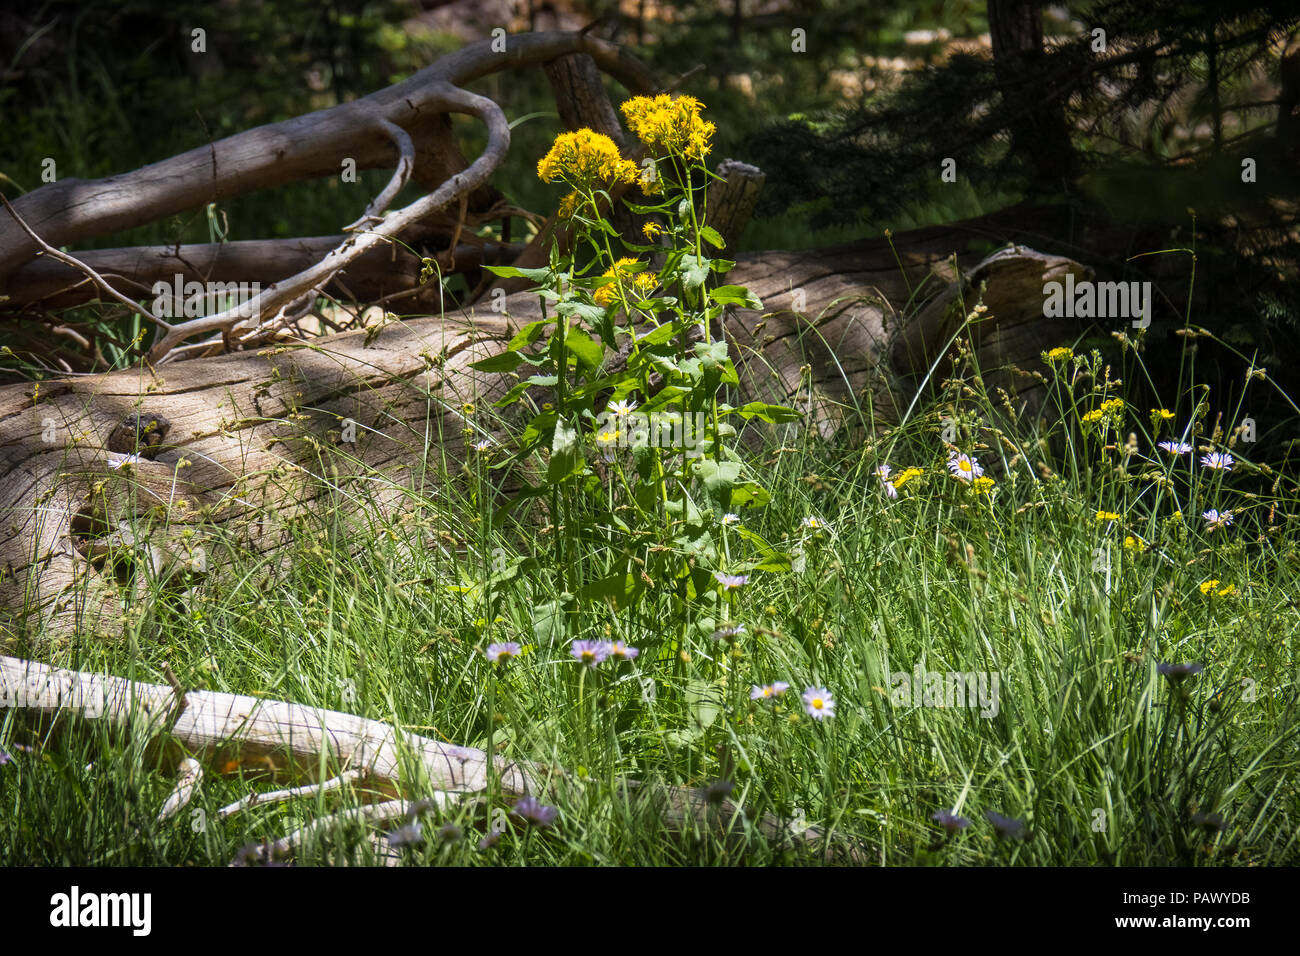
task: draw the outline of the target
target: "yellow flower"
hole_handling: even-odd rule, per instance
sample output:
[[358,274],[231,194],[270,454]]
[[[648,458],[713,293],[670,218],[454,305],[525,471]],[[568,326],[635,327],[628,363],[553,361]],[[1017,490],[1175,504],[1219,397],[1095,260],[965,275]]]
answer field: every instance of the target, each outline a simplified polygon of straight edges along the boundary
[[923,475],[923,469],[912,467],[904,470],[893,482],[895,489],[901,489],[901,487],[913,478]]
[[1045,359],[1049,362],[1061,362],[1069,360],[1073,357],[1073,353],[1071,349],[1067,347],[1056,347],[1045,353]]
[[572,217],[577,210],[579,203],[579,194],[575,191],[570,191],[561,201],[558,212],[559,219],[568,219]]
[[681,96],[674,99],[666,93],[653,97],[635,97],[623,103],[621,109],[632,132],[647,146],[660,148],[665,152],[682,156],[700,162],[711,150],[710,140],[716,129],[713,123],[703,120],[700,115],[703,105],[693,97]]
[[1160,409],[1152,409],[1151,413],[1154,419],[1161,420],[1171,420],[1175,418],[1175,413],[1167,409],[1162,408]]
[[647,295],[654,289],[657,284],[657,278],[653,273],[647,272],[643,272],[635,275],[632,281],[632,285],[634,289],[643,296]]
[[[618,293],[618,283],[616,281],[604,285],[594,291],[593,298],[596,304],[604,306],[608,305],[614,301]],[[603,274],[603,277],[615,277],[617,272],[625,272],[628,266],[638,264],[638,259],[626,257],[618,259],[613,266]]]
[[1100,510],[1096,512],[1096,521],[1112,521],[1121,520],[1122,516],[1117,513]]
[[558,136],[548,153],[537,163],[538,177],[547,182],[562,180],[585,189],[596,182],[631,183],[637,178],[638,168],[632,160],[623,160],[614,142],[607,136],[586,128]]
[[642,228],[643,234],[647,240],[652,241],[663,232],[662,227],[658,224],[652,221],[647,221]]
[[1223,588],[1219,589],[1220,580],[1216,579],[1211,579],[1201,584],[1199,588],[1202,594],[1213,597],[1222,597],[1230,595],[1236,591],[1235,585],[1230,584]]
[[1126,550],[1132,551],[1140,553],[1146,550],[1146,544],[1139,538],[1133,535],[1129,535],[1125,537],[1123,545]]
[[986,476],[975,478],[971,486],[973,491],[977,494],[986,494],[990,492],[995,484],[994,479]]
[[1122,410],[1125,406],[1124,400],[1118,398],[1104,401],[1100,407],[1103,412],[1117,412]]

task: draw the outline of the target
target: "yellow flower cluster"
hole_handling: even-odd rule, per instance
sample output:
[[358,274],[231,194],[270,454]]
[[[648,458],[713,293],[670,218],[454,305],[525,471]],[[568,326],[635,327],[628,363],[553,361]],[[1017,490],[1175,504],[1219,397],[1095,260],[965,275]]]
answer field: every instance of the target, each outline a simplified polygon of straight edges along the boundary
[[989,494],[995,485],[994,479],[986,476],[976,477],[970,486],[975,494]]
[[642,228],[642,232],[647,240],[652,241],[663,232],[662,228],[659,224],[652,221],[647,221]]
[[[595,290],[592,297],[597,305],[606,306],[614,301],[618,292],[618,282],[610,282]],[[603,273],[603,277],[615,277],[617,273],[626,271],[627,267],[638,264],[638,260],[630,257],[625,257],[618,259],[610,269]]]
[[595,183],[631,183],[637,178],[638,168],[633,161],[623,159],[613,141],[607,136],[585,128],[574,132],[561,134],[537,166],[539,178],[546,182],[562,180],[580,188],[585,188]]
[[923,472],[922,468],[911,467],[904,470],[893,482],[895,489],[900,489],[909,481],[914,478],[921,476]]
[[621,109],[632,132],[647,146],[658,148],[667,153],[684,156],[690,160],[701,161],[711,150],[710,141],[716,129],[715,124],[702,119],[699,113],[704,106],[696,99],[689,96],[681,96],[674,99],[666,93],[653,97],[635,97],[623,103]]
[[1096,512],[1096,521],[1114,521],[1121,520],[1122,516],[1117,513],[1100,510]]
[[1067,347],[1056,347],[1045,353],[1045,360],[1049,362],[1060,362],[1069,360],[1073,357],[1073,353],[1071,349]]
[[1091,411],[1084,415],[1081,420],[1085,423],[1091,423],[1096,422],[1108,415],[1117,415],[1124,409],[1125,405],[1123,399],[1116,398],[1103,402],[1099,408]]
[[1213,597],[1224,597],[1235,593],[1236,589],[1235,585],[1230,584],[1223,588],[1219,589],[1220,580],[1216,579],[1212,579],[1202,583],[1199,587],[1202,594]]

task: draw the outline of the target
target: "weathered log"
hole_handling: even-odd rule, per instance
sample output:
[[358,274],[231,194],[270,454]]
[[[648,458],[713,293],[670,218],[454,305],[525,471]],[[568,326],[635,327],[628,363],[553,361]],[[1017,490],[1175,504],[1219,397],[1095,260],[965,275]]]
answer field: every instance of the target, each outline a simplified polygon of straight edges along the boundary
[[[514,376],[476,372],[467,366],[498,352],[521,325],[540,316],[535,295],[508,297],[504,314],[481,309],[440,319],[423,319],[174,365],[0,387],[0,606],[10,647],[24,635],[120,634],[124,603],[132,594],[118,582],[112,553],[128,555],[143,533],[149,553],[136,559],[139,574],[172,574],[194,564],[196,546],[210,568],[277,556],[291,538],[286,522],[317,509],[323,495],[334,508],[364,487],[368,505],[400,508],[418,481],[428,435],[440,436],[447,460],[462,459],[465,427],[486,438],[490,427],[460,411],[467,401],[485,409],[515,382]],[[792,402],[810,413],[809,424],[830,435],[846,419],[885,424],[896,422],[914,394],[910,351],[890,348],[915,289],[930,285],[937,294],[984,257],[982,245],[967,251],[967,241],[1000,227],[986,219],[894,237],[809,252],[744,256],[728,280],[748,285],[765,304],[765,311],[731,310],[722,323],[741,377],[740,398]],[[1073,322],[1033,319],[1042,297],[1032,278],[1070,267],[1063,258],[1000,257],[987,282],[988,320],[975,332],[988,368],[1035,363],[1041,349],[1073,338]],[[170,426],[152,460],[109,451],[108,439],[131,415],[160,415]],[[1017,401],[1033,402],[1037,380],[1015,378]],[[1018,318],[1014,337],[997,334],[1001,313]],[[1000,269],[1024,272],[1003,294]],[[355,441],[342,440],[348,422],[355,424]],[[935,342],[944,332],[937,326],[921,338]],[[929,330],[931,312],[918,319]]]
[[[354,159],[358,169],[395,165],[397,150],[379,121],[391,122],[425,145],[417,153],[416,176],[433,188],[448,181],[458,171],[451,144],[446,143],[446,114],[466,104],[466,99],[448,94],[492,72],[545,63],[571,53],[584,53],[629,90],[648,93],[657,86],[649,71],[622,48],[582,33],[541,33],[510,37],[505,52],[495,52],[492,40],[474,44],[445,57],[401,83],[332,108],[249,130],[128,173],[91,181],[69,178],[30,192],[15,201],[15,209],[50,245],[59,246],[145,224],[206,203],[305,179],[339,174],[343,159]],[[0,216],[0,281],[36,254],[36,247],[13,220]]]
[[[176,815],[192,799],[204,775],[272,774],[280,782],[336,780],[335,791],[350,788],[361,801],[397,799],[348,812],[380,824],[411,811],[417,797],[447,807],[447,795],[488,791],[488,755],[482,750],[448,744],[351,714],[282,701],[164,685],[60,668],[0,655],[0,715],[9,710],[20,733],[35,732],[45,739],[61,720],[67,733],[92,732],[101,725],[121,735],[144,734],[141,743],[162,772],[180,774],[179,784],[160,809],[160,819]],[[724,835],[743,829],[744,812],[730,799],[710,800],[698,790],[682,787],[651,787],[628,782],[628,796],[647,801],[670,831],[718,828]],[[569,781],[563,770],[496,757],[491,770],[497,793],[505,797],[554,794]],[[817,828],[795,830],[770,813],[747,821],[768,839],[782,845],[818,850],[829,860],[864,862],[861,849],[841,840],[825,842]],[[272,845],[287,857],[301,846],[309,832],[298,831]],[[291,790],[260,796],[262,801],[289,799],[301,794]],[[302,795],[321,792],[320,786],[301,791]],[[253,797],[236,806],[259,802]]]

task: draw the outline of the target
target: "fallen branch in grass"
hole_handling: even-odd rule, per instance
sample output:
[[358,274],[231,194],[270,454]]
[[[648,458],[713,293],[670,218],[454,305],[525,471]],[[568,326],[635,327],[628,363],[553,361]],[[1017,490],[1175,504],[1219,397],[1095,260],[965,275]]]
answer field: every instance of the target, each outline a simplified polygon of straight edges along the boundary
[[[17,726],[40,732],[50,731],[58,720],[71,720],[70,732],[106,725],[119,734],[144,735],[161,771],[177,773],[179,781],[159,812],[160,821],[174,816],[191,801],[206,774],[273,771],[274,778],[324,783],[248,798],[221,810],[222,818],[256,803],[352,787],[357,798],[373,801],[370,809],[349,810],[316,821],[271,844],[279,855],[292,854],[306,837],[334,820],[353,819],[386,822],[408,809],[405,800],[433,794],[433,805],[447,807],[455,795],[488,791],[487,755],[480,750],[443,743],[356,715],[286,702],[201,690],[184,691],[180,708],[174,687],[60,668],[0,655],[0,711],[12,709]],[[688,788],[627,783],[624,795],[644,799],[670,832],[714,831],[728,836],[743,835],[749,827],[782,846],[803,846],[837,862],[865,862],[865,852],[840,840],[825,840],[815,827],[797,833],[771,813],[751,820],[737,804]],[[496,757],[492,768],[496,786],[504,798],[551,795],[570,778],[558,769]]]

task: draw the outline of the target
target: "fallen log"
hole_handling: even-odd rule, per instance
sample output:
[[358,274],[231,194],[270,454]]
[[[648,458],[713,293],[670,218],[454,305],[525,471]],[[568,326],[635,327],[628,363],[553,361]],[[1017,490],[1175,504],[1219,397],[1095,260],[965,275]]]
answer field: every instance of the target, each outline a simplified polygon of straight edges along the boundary
[[[451,465],[464,460],[467,440],[494,437],[511,422],[465,413],[467,403],[485,410],[518,380],[513,374],[487,374],[468,367],[499,352],[520,326],[541,316],[535,296],[523,292],[507,298],[502,313],[477,306],[459,315],[389,322],[380,327],[150,368],[0,387],[0,643],[44,656],[42,645],[78,631],[110,640],[121,635],[124,606],[161,575],[202,563],[207,573],[276,555],[291,539],[289,524],[329,500],[329,507],[403,509],[420,487],[430,440]],[[998,222],[988,219],[812,252],[768,252],[742,258],[730,279],[747,286],[765,303],[764,311],[731,310],[721,324],[741,379],[738,398],[794,403],[808,414],[807,425],[831,435],[846,422],[886,425],[899,422],[919,387],[910,347],[899,345],[906,305],[921,288],[949,297],[918,316],[920,340],[933,343],[922,359],[943,352],[953,315],[964,316],[981,294],[989,310],[981,324],[968,329],[987,379],[1004,382],[1015,402],[1032,411],[1042,384],[1011,369],[1034,366],[1039,352],[1076,336],[1074,320],[1043,320],[1031,279],[1079,268],[1063,258],[1020,250],[980,267],[983,289],[957,277],[984,259],[983,238]],[[147,448],[131,443],[145,420],[155,422]],[[1015,336],[1000,334],[1002,315],[1015,319]],[[134,568],[113,560],[134,550]]]
[[[11,713],[18,730],[44,737],[58,729],[66,733],[88,732],[97,725],[144,744],[161,772],[179,775],[178,785],[159,811],[160,820],[179,814],[194,797],[204,776],[273,771],[276,780],[319,784],[251,797],[221,813],[226,816],[243,806],[316,794],[332,780],[335,792],[348,792],[365,805],[340,816],[382,825],[414,811],[413,800],[447,808],[457,795],[482,794],[510,799],[532,795],[552,799],[564,786],[581,786],[560,769],[495,757],[490,768],[484,751],[441,742],[351,714],[287,702],[157,684],[53,667],[0,655],[0,714]],[[828,861],[866,862],[862,849],[840,840],[827,841],[816,828],[791,827],[771,813],[749,818],[730,798],[711,797],[693,788],[629,784],[624,795],[656,811],[670,832],[715,831],[727,838],[752,825],[769,842],[819,853]],[[268,858],[290,859],[311,834],[326,828],[320,821],[269,844]]]

